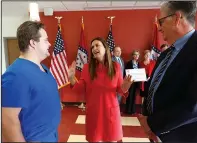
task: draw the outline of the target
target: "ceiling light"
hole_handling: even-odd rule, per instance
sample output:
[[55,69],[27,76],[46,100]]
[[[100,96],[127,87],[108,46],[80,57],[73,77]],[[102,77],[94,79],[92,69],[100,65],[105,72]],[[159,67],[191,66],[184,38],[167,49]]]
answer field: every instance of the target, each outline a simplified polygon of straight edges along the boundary
[[38,4],[34,2],[35,3],[31,3],[29,4],[30,16],[30,20],[33,21],[40,21],[39,13],[39,9]]

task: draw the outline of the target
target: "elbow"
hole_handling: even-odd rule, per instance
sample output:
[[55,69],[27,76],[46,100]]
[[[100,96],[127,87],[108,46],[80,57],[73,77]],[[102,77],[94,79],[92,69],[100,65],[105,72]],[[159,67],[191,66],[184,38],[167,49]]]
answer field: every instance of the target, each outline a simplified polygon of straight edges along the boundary
[[18,117],[11,117],[5,116],[3,117],[2,115],[2,135],[3,133],[6,134],[8,133],[10,129],[17,128],[21,128],[21,125]]
[[188,112],[193,113],[195,113],[197,116],[197,100],[196,102],[189,104],[191,105],[187,107],[190,107],[188,108]]

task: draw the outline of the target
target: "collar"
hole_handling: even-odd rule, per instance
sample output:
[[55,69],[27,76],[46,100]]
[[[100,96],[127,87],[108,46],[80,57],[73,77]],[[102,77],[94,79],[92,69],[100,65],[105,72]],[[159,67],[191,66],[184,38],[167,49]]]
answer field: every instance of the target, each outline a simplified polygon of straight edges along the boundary
[[186,45],[185,44],[193,34],[195,31],[195,29],[192,30],[186,34],[182,37],[177,40],[176,41],[173,45],[174,45],[176,51],[177,50],[178,51],[179,50],[183,47],[182,46]]

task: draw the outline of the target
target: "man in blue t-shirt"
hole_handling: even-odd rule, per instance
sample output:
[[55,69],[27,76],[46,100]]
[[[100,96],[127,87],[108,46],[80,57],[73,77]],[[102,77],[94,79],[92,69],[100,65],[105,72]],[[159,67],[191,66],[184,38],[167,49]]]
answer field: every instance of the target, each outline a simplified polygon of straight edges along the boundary
[[9,142],[57,142],[58,140],[57,132],[58,126],[60,122],[61,116],[61,108],[60,101],[57,84],[54,78],[50,72],[48,68],[41,64],[44,59],[49,56],[49,48],[51,45],[48,40],[47,34],[42,23],[30,21],[26,21],[18,27],[17,32],[18,45],[21,53],[20,57],[16,59],[14,63],[10,65],[6,71],[2,76],[2,134],[4,141]]

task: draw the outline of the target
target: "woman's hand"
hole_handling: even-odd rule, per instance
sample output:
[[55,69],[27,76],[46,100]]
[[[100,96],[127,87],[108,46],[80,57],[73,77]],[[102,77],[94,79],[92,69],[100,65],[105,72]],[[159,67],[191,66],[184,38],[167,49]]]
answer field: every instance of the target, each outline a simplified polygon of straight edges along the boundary
[[122,87],[123,92],[127,92],[133,82],[132,76],[128,75],[129,76],[125,76],[125,77],[122,84],[121,89]]
[[76,62],[74,60],[70,66],[69,65],[68,72],[68,77],[70,81],[71,84],[74,85],[76,83],[75,76]]

